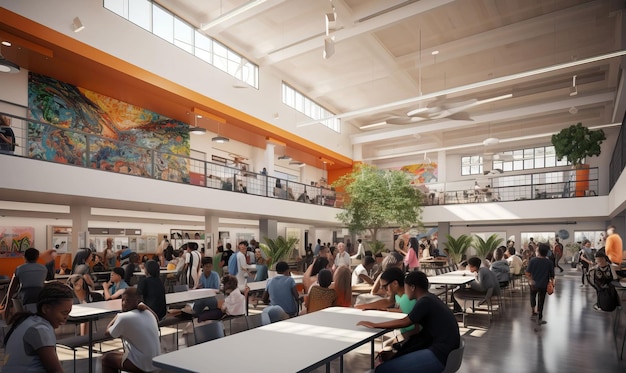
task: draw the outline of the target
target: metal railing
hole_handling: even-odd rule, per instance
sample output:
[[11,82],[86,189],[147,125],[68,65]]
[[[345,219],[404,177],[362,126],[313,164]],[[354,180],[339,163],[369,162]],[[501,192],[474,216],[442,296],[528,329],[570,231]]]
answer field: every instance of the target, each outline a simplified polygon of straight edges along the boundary
[[333,207],[343,207],[343,195],[330,188],[304,184],[259,173],[248,171],[243,167],[234,167],[162,151],[77,130],[65,128],[38,121],[9,114],[0,114],[11,119],[11,124],[16,140],[15,150],[7,153],[24,157],[89,168],[161,180],[274,198]]
[[[345,195],[328,188],[304,184],[230,166],[157,150],[72,129],[64,128],[10,114],[0,113],[12,119],[12,127],[15,133],[17,146],[12,154],[30,158],[155,179],[254,195],[339,208],[343,207]],[[481,179],[485,187],[475,187],[473,180],[468,180],[433,184],[421,189],[424,195],[424,205],[438,205],[577,197],[598,195],[598,168],[588,168],[588,177],[577,176],[577,171],[570,168],[563,168],[559,170],[538,173],[495,176]],[[112,154],[111,149],[122,150]]]

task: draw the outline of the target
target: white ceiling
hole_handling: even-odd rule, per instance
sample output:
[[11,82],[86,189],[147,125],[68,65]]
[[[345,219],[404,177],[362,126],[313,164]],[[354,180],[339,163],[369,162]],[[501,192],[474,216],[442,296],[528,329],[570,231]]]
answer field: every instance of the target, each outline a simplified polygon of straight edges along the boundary
[[[408,111],[429,105],[435,98],[418,102],[419,95],[434,96],[439,92],[551,66],[567,63],[626,49],[622,39],[624,1],[552,0],[418,0],[268,0],[247,11],[206,31],[211,36],[238,51],[264,69],[275,72],[291,85],[343,118],[343,125],[362,126],[405,117]],[[543,133],[551,133],[577,122],[591,127],[622,120],[613,118],[616,100],[625,101],[617,93],[619,65],[626,58],[618,57],[466,90],[446,95],[448,99],[483,100],[512,93],[511,98],[471,107],[466,110],[474,120],[429,119],[406,125],[384,125],[357,131],[351,138],[353,144],[361,144],[363,158],[375,163],[385,158],[409,161],[411,157],[397,158],[398,154],[411,154],[445,148],[449,154],[484,152],[483,145],[462,149],[463,144],[480,143],[487,137],[508,139]],[[194,25],[199,27],[248,2],[243,0],[157,0],[160,4]],[[335,54],[327,60],[322,58],[325,33],[325,14],[331,12],[331,4],[336,8]],[[501,151],[531,144],[548,144],[549,137],[536,139],[504,142],[491,147],[488,151]],[[577,96],[569,96],[573,75],[577,75]],[[396,105],[387,105],[404,100],[413,102]],[[578,110],[576,114],[569,113],[572,106]]]

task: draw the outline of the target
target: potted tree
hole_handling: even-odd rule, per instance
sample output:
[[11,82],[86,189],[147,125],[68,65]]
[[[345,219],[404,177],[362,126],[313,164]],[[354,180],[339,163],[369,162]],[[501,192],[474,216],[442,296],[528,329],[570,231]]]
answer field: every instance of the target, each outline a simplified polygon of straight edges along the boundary
[[487,254],[493,251],[502,243],[503,239],[498,237],[496,234],[493,234],[485,240],[481,237],[475,234],[474,246],[477,252],[477,256],[484,260],[486,258]]
[[267,264],[270,275],[273,273],[275,274],[275,264],[289,257],[295,246],[300,240],[294,237],[284,238],[283,236],[279,236],[275,239],[264,237],[265,243],[261,243],[260,247],[267,260]]
[[555,149],[557,159],[561,160],[564,156],[576,169],[576,196],[585,196],[585,192],[589,187],[589,172],[588,165],[584,164],[585,159],[588,157],[601,155],[601,144],[606,138],[603,130],[590,130],[582,125],[581,122],[561,130],[558,134],[552,135],[551,141]]
[[453,261],[454,263],[459,264],[462,260],[463,256],[472,243],[472,237],[464,234],[455,239],[455,238],[449,235],[446,235],[447,241],[444,245],[447,252],[449,256]]

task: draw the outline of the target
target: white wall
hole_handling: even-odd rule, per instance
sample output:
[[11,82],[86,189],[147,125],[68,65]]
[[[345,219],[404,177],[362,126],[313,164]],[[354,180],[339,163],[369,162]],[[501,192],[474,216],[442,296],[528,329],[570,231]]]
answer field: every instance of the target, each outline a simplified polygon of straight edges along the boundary
[[[259,88],[238,89],[232,86],[239,83],[234,78],[171,44],[129,22],[103,7],[101,1],[67,0],[57,0],[53,2],[43,2],[35,0],[14,1],[0,0],[0,6],[12,11],[80,41],[202,94],[316,143],[325,144],[329,149],[351,158],[352,152],[349,139],[350,132],[355,130],[351,126],[345,125],[341,135],[320,125],[307,126],[299,128],[297,124],[310,119],[283,104],[282,103],[281,78],[273,75],[266,69],[260,67]],[[72,21],[75,16],[80,17],[85,29],[79,33],[73,33]],[[276,113],[280,114],[278,118],[274,117]]]

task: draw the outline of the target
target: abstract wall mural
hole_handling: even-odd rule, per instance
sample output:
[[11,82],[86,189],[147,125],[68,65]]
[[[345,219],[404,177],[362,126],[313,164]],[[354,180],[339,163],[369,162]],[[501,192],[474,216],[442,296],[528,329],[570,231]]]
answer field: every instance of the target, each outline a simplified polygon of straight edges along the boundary
[[419,185],[420,184],[424,184],[433,183],[438,181],[438,166],[436,162],[431,162],[429,163],[421,163],[410,165],[402,166],[399,170],[407,172],[414,176],[413,184]]
[[188,158],[190,151],[188,125],[145,109],[63,82],[39,74],[29,73],[28,97],[29,105],[29,118],[49,124],[30,123],[28,131],[29,144],[28,148],[30,157],[57,162],[91,167],[92,168],[180,182],[189,183],[189,163]]
[[0,257],[10,257],[23,256],[24,251],[34,245],[34,227],[0,227]]

